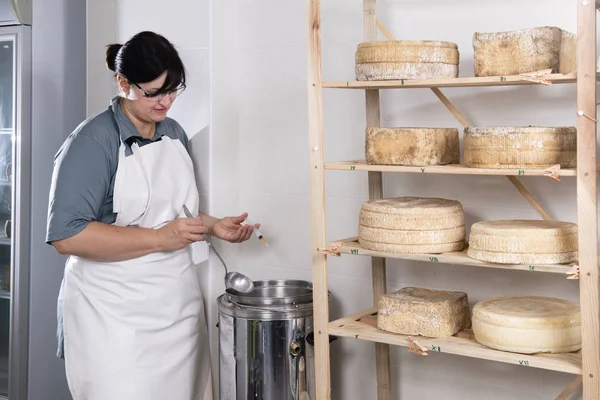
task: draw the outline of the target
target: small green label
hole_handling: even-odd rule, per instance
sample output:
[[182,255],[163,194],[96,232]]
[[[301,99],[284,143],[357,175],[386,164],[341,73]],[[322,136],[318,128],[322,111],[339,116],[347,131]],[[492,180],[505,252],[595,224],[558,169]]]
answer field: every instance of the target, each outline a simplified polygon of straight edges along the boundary
[[536,268],[534,265],[530,265],[529,268],[530,271],[535,271],[535,267]]
[[351,165],[353,166],[350,166],[350,170],[355,170],[356,169],[355,165]]
[[401,85],[404,85],[405,83],[403,78],[401,81]]
[[421,172],[424,173],[425,173],[425,168],[421,168]]
[[429,257],[430,262],[438,263],[437,262],[439,261],[437,257]]
[[529,362],[525,360],[521,360],[520,362],[519,360],[519,365],[525,366],[529,366]]
[[441,352],[440,346],[438,346],[432,345],[432,346],[431,350],[435,352]]
[[518,175],[524,175],[525,173],[525,171],[520,169],[519,171],[518,169]]
[[502,76],[500,77],[500,81],[506,81],[506,78]]
[[351,249],[351,254],[356,255],[358,255],[358,249]]

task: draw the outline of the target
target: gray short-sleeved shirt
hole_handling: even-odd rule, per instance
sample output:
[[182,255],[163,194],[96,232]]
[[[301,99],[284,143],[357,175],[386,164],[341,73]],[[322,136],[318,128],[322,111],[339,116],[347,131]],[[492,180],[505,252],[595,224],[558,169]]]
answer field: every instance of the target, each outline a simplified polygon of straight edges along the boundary
[[157,124],[155,137],[151,139],[144,139],[121,109],[119,98],[115,96],[107,110],[84,121],[71,133],[57,153],[54,160],[54,169],[50,193],[46,239],[47,243],[77,235],[92,221],[97,221],[111,224],[117,219],[113,211],[113,196],[115,177],[118,165],[120,144],[122,140],[126,145],[126,156],[131,154],[130,145],[135,141],[141,146],[155,142],[165,135],[174,139],[179,139],[189,152],[187,136],[181,126],[173,119],[167,118]]

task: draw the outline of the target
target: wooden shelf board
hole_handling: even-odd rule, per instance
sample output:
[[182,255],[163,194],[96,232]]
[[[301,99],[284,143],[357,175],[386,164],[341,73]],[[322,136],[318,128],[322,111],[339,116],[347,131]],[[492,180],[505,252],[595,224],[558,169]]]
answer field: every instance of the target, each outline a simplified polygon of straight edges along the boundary
[[[582,374],[582,358],[580,352],[555,354],[540,354],[526,355],[495,350],[482,345],[475,341],[471,330],[465,330],[451,337],[443,338],[428,338],[414,335],[413,339],[426,348],[429,355],[439,352],[518,365],[523,366],[557,371],[574,374]],[[376,326],[376,308],[371,308],[348,317],[333,321],[329,323],[329,334],[340,337],[344,337],[405,347],[411,346],[407,336],[378,330]]]
[[[567,275],[568,271],[572,268],[571,265],[563,264],[550,265],[504,264],[490,263],[477,260],[471,258],[467,255],[466,248],[463,251],[438,254],[414,254],[392,253],[379,252],[363,248],[358,242],[358,237],[340,240],[344,243],[340,248],[334,251],[344,254],[390,258],[429,262],[432,263],[438,263],[464,265],[487,268],[518,270],[536,272],[557,273]],[[326,248],[330,248],[329,244]]]
[[[325,163],[325,170],[369,171],[386,172],[401,172],[418,173],[441,174],[474,175],[489,175],[512,176],[543,176],[545,173],[543,169],[496,169],[468,168],[461,164],[440,165],[420,167],[389,165],[368,165],[365,160],[352,160],[354,161],[330,162]],[[576,176],[576,169],[562,169],[557,173],[561,176]]]
[[[529,81],[518,75],[510,76],[472,77],[466,77],[439,79],[392,80],[380,81],[347,81],[323,82],[322,87],[327,88],[350,89],[390,89],[413,88],[432,88],[455,87],[497,86],[536,85],[542,85],[539,83]],[[574,83],[578,80],[575,72],[570,74],[553,74],[545,76],[544,79],[554,84],[563,83]]]

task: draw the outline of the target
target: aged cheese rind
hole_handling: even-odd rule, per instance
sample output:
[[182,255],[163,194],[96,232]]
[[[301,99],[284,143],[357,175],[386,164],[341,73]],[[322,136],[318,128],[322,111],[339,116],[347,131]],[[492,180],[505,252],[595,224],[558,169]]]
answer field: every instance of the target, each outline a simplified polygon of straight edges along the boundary
[[561,47],[559,55],[559,73],[564,74],[569,74],[577,71],[577,43],[576,34],[563,30],[562,33],[561,43]]
[[374,41],[358,43],[355,58],[356,63],[402,62],[409,63],[439,63],[459,65],[459,54],[457,44],[451,42],[433,41],[393,41],[386,40],[382,41]]
[[457,201],[440,198],[405,197],[365,201],[360,209],[358,231],[359,243],[366,249],[376,251],[400,253],[438,253],[462,250],[465,242],[465,235],[464,216],[461,203]]
[[457,251],[461,251],[464,248],[465,242],[461,241],[453,243],[433,244],[408,245],[394,244],[378,242],[372,242],[359,238],[359,242],[362,247],[369,250],[380,252],[407,254],[439,254]]
[[382,80],[415,79],[454,78],[459,76],[459,54],[458,47],[455,43],[435,41],[375,41],[360,43],[357,47],[355,58],[356,80]]
[[499,350],[527,354],[546,352],[557,353],[577,351],[581,348],[581,317],[580,308],[577,304],[560,299],[535,296],[516,296],[490,299],[479,302],[473,307],[472,326],[475,340],[484,345]]
[[366,164],[420,166],[441,165],[459,163],[460,159],[458,130],[454,128],[383,128],[371,127],[366,130],[365,146]]
[[455,200],[440,198],[407,196],[403,197],[388,198],[377,200],[372,200],[364,202],[361,207],[363,210],[407,216],[442,216],[458,212],[462,212],[462,206],[460,202]]
[[561,53],[566,59],[562,66],[563,71],[572,67],[572,61],[576,56],[572,54],[576,47],[571,43],[569,34],[565,34],[565,44],[563,48],[563,35],[564,31],[559,28],[550,26],[545,26],[511,31],[487,33],[478,32],[474,33],[472,42],[474,51],[474,68],[475,76],[491,76],[514,75],[548,69],[557,74],[561,69]]
[[465,225],[465,218],[462,210],[444,215],[406,215],[386,213],[382,212],[370,211],[363,209],[359,214],[359,224],[366,226],[390,229],[396,229],[400,227],[407,230],[427,230],[434,227],[438,229],[450,229],[459,226]]
[[577,136],[577,129],[573,127],[524,127],[465,127],[464,132],[464,163],[466,167],[475,168],[521,168],[534,169],[545,168],[558,164],[563,168],[576,168]]
[[467,255],[471,258],[481,261],[499,264],[511,264],[516,265],[520,264],[533,265],[547,264],[545,265],[558,264],[564,264],[573,262],[578,259],[578,252],[556,253],[545,254],[541,253],[520,253],[494,252],[477,249],[468,246],[467,251]]
[[361,239],[371,242],[376,242],[392,244],[407,245],[432,244],[438,244],[451,243],[460,241],[464,241],[466,231],[464,225],[456,228],[431,230],[415,230],[393,229],[388,229],[364,226],[359,224],[358,232]]
[[366,64],[357,64],[355,69],[356,73],[356,80],[361,81],[394,80],[431,79],[457,78],[459,74],[459,68],[457,65],[436,63],[368,63]]
[[378,304],[377,324],[378,328],[385,331],[407,335],[419,335],[429,337],[449,337],[469,327],[471,323],[469,304],[467,294],[462,292],[442,291],[411,287],[406,287],[392,293],[382,295]]
[[530,220],[500,220],[496,221],[481,221],[472,225],[469,240],[467,255],[472,258],[488,262],[507,264],[561,264],[576,261],[578,253],[578,236],[577,225],[573,223],[560,221]]
[[469,241],[470,248],[496,253],[545,254],[562,253],[572,253],[578,250],[578,234],[577,225],[573,223],[558,221],[530,220],[501,220],[499,221],[481,221],[472,225]]

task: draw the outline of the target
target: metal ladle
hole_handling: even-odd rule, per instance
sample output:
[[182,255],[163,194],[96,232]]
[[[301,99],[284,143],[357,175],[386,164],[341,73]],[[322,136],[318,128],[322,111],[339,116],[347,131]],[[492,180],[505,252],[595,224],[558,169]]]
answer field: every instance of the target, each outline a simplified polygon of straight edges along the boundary
[[[214,252],[221,262],[225,270],[224,284],[227,289],[231,289],[237,292],[242,293],[249,293],[254,290],[254,286],[253,281],[246,276],[240,273],[236,272],[228,272],[226,264],[221,256],[214,246],[207,239],[206,235],[202,234],[203,239],[207,244],[209,248]],[[194,218],[189,210],[186,205],[183,205],[183,209],[185,214],[188,218]]]

